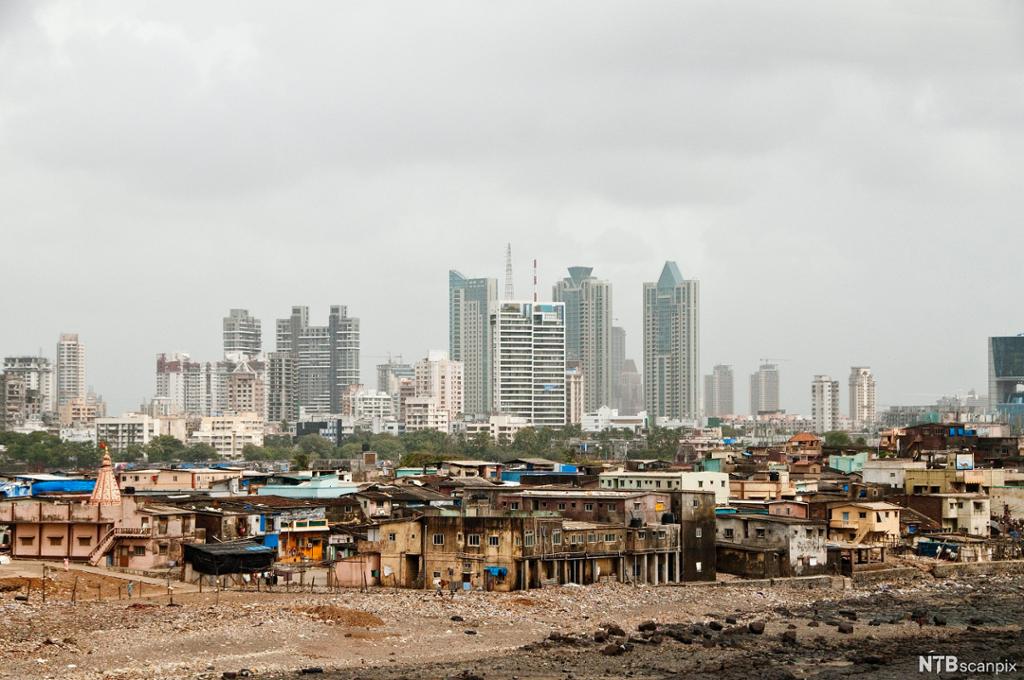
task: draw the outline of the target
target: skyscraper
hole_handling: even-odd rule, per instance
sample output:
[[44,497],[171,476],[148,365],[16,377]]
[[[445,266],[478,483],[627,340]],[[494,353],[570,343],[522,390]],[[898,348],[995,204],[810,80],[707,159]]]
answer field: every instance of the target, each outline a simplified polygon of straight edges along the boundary
[[491,315],[493,404],[497,413],[522,417],[535,426],[563,426],[566,422],[566,408],[565,309],[563,303],[543,303],[504,301],[495,306]]
[[449,354],[451,359],[464,363],[464,412],[470,415],[489,414],[492,410],[493,387],[490,377],[492,368],[490,326],[490,314],[492,306],[497,302],[497,280],[493,278],[467,278],[457,271],[449,270]]
[[553,300],[565,304],[566,340],[566,360],[572,362],[578,362],[583,374],[583,407],[586,412],[593,411],[600,407],[613,405],[612,334],[612,301],[611,286],[608,282],[592,276],[592,267],[569,267],[569,276],[557,282],[553,288]]
[[446,351],[430,351],[427,357],[417,362],[415,366],[415,397],[432,397],[438,410],[447,412],[449,423],[463,412],[464,404],[464,368],[462,362],[450,360]]
[[699,416],[700,403],[699,346],[699,281],[684,280],[675,262],[668,261],[664,266],[658,281],[643,284],[644,324],[644,367],[643,376],[646,409],[652,425],[660,418],[673,419],[695,418]]
[[242,359],[254,358],[260,354],[262,350],[261,320],[251,316],[246,309],[231,309],[228,316],[223,318],[223,349],[225,357],[236,354],[241,355]]
[[712,374],[705,376],[705,414],[710,417],[721,417],[735,414],[734,405],[734,377],[732,365],[715,365]]
[[282,410],[297,415],[304,413],[339,413],[341,409],[341,395],[349,385],[359,384],[360,325],[358,319],[347,316],[347,306],[331,305],[327,326],[309,326],[308,307],[294,306],[289,318],[276,320],[277,353],[290,354],[292,395],[288,395],[292,403],[283,409],[285,400],[280,392],[288,387],[277,378],[284,378],[287,371],[281,357],[277,358],[275,367],[270,369],[271,387],[280,391],[268,395],[269,411],[276,415]]
[[774,413],[780,411],[779,386],[779,374],[778,365],[773,363],[762,363],[757,371],[750,376],[750,405],[751,415],[755,416],[761,413]]
[[58,409],[76,399],[85,399],[87,394],[85,356],[84,346],[80,343],[78,334],[64,333],[59,336],[56,353],[56,377],[55,381],[56,401]]
[[4,374],[18,376],[24,381],[27,408],[29,416],[37,416],[57,412],[54,397],[54,381],[53,370],[49,359],[45,357],[29,356],[4,357],[3,366]]
[[876,389],[875,380],[869,367],[851,367],[849,382],[850,397],[850,419],[852,427],[857,431],[861,431],[871,427],[876,421]]
[[988,338],[988,388],[989,410],[994,413],[998,412],[1007,418],[1010,425],[1018,429],[1024,428],[1024,333],[1013,336],[992,337]]
[[812,419],[815,433],[822,434],[836,430],[839,425],[839,382],[826,375],[816,375],[812,383],[811,393],[812,401]]
[[621,387],[622,381],[622,372],[624,368],[626,347],[626,332],[624,328],[619,326],[612,326],[611,333],[611,366],[612,388],[612,406],[620,409],[622,391]]

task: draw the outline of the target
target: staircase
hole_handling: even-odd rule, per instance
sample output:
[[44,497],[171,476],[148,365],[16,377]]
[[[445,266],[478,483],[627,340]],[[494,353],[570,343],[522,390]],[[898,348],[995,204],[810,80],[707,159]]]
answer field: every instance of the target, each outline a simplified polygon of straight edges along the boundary
[[92,566],[97,566],[107,552],[112,546],[116,537],[115,529],[111,528],[100,540],[90,553],[88,557],[88,563]]

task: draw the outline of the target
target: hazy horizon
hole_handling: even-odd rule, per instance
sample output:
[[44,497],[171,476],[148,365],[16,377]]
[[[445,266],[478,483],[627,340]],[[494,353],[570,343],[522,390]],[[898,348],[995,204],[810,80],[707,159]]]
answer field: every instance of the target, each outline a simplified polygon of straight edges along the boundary
[[87,350],[88,381],[118,414],[153,396],[156,353],[186,350],[201,361],[221,356],[221,320],[231,308],[246,308],[262,320],[264,350],[274,349],[273,321],[306,304],[314,324],[326,323],[329,304],[343,304],[361,321],[363,381],[375,387],[375,367],[390,351],[410,361],[447,346],[447,270],[503,279],[505,242],[512,242],[518,297],[529,298],[532,260],[538,258],[541,299],[572,265],[585,265],[612,283],[615,315],[627,332],[627,356],[641,363],[641,284],[656,280],[666,259],[701,282],[701,374],[720,362],[735,366],[735,410],[747,412],[747,379],[762,357],[780,361],[783,408],[808,415],[812,376],[826,373],[841,382],[844,415],[850,366],[872,366],[880,405],[930,403],[940,396],[987,390],[986,337],[1024,331],[1024,321],[1009,309],[1024,237],[1013,221],[1024,205],[1019,176],[1024,116],[1024,7],[1003,2],[711,3],[371,3],[286,7],[278,3],[38,2],[0,3],[0,248],[8,285],[0,301],[0,356],[42,353],[52,359],[59,332],[78,332]]

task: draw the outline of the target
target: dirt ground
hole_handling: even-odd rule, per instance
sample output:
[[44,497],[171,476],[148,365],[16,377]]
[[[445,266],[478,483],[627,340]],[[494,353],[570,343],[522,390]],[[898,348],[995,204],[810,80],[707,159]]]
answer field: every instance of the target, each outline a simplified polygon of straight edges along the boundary
[[[0,593],[0,678],[136,679],[147,678],[221,678],[223,673],[294,679],[302,669],[326,671],[320,677],[369,680],[484,677],[488,679],[665,678],[715,673],[717,677],[738,677],[729,670],[742,667],[744,678],[754,669],[778,668],[790,677],[847,677],[823,674],[870,670],[874,674],[912,657],[910,641],[932,647],[956,633],[957,645],[976,641],[1020,654],[1020,624],[1024,619],[1024,577],[980,577],[975,581],[922,581],[910,586],[877,586],[863,590],[799,590],[742,586],[632,587],[612,583],[585,587],[569,586],[512,594],[460,593],[453,601],[424,591],[395,590],[347,591],[335,594],[229,592],[181,593],[170,607],[167,599],[81,601],[74,606],[59,599],[16,601],[16,591]],[[947,625],[912,623],[907,616],[923,603]],[[629,638],[592,641],[601,623],[620,625]],[[852,634],[838,633],[839,611],[855,612]],[[737,630],[756,620],[766,624],[762,635]],[[608,656],[600,652],[611,643],[627,643],[620,655]],[[657,623],[657,632],[638,633],[637,626],[648,619]],[[862,659],[877,647],[887,665]],[[796,645],[781,641],[787,631],[798,637]],[[710,622],[720,622],[725,631],[716,631]]]

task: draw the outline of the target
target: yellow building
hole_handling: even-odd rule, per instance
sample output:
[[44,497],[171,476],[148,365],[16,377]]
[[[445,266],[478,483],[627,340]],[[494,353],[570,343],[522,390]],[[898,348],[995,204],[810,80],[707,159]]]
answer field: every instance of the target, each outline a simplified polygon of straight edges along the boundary
[[279,534],[279,553],[281,562],[322,561],[330,530],[326,519],[301,519],[282,524]]
[[829,538],[851,543],[886,544],[894,543],[900,539],[900,517],[901,507],[887,502],[878,501],[874,502],[859,502],[839,503],[829,508]]
[[905,493],[909,495],[918,494],[979,493],[988,494],[990,487],[1005,485],[1005,470],[999,469],[956,470],[951,467],[941,469],[906,469],[905,474]]

